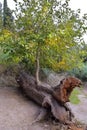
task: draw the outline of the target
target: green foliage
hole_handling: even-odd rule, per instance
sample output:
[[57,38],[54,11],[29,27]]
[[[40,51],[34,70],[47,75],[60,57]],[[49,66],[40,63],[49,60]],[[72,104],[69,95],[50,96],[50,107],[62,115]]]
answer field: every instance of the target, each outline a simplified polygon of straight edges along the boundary
[[14,30],[11,28],[14,28],[13,19],[14,19],[12,13],[12,9],[11,11],[7,4],[7,0],[4,0],[3,9],[3,27],[9,29],[10,30]]
[[80,95],[80,91],[78,89],[74,89],[72,93],[71,92],[70,101],[72,104],[79,104],[80,102],[79,98],[78,97],[79,93]]
[[[0,56],[1,62],[18,62],[22,63],[31,69],[35,68],[36,57],[36,53],[39,47],[40,57],[40,62],[41,68],[48,68],[52,69],[56,71],[64,71],[69,70],[78,66],[79,66],[82,61],[81,54],[81,48],[83,41],[83,34],[85,33],[86,29],[85,22],[86,24],[86,17],[80,18],[80,15],[79,10],[75,12],[69,8],[69,1],[67,0],[63,1],[65,2],[54,0],[48,0],[50,1],[44,0],[36,0],[38,1],[33,0],[29,1],[25,0],[23,0],[23,3],[19,2],[17,3],[16,12],[15,11],[16,16],[15,25],[15,29],[14,33],[8,30],[2,30],[1,35],[0,42],[2,55]],[[18,12],[19,9],[19,14]]]
[[84,81],[86,81],[87,79],[87,63],[85,63],[79,68],[74,68],[73,70],[69,72],[70,74],[75,76],[83,80]]
[[2,27],[2,4],[0,2],[0,30]]

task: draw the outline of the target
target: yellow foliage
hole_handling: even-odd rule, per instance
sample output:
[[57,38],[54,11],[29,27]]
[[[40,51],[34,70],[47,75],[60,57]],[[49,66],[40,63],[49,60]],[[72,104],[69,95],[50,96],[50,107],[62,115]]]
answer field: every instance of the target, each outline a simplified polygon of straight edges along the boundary
[[0,42],[3,42],[4,41],[4,37],[0,36]]
[[8,31],[10,30],[5,29],[3,30],[2,30],[0,38],[0,42],[3,42],[4,40],[9,38],[13,35],[12,32]]
[[4,35],[6,37],[12,36],[12,32],[8,31],[10,30],[5,29],[2,31],[2,35]]
[[66,70],[67,69],[67,65],[65,61],[63,60],[54,64],[54,68],[58,70]]
[[56,63],[52,64],[52,68],[56,71],[58,71],[62,70],[66,71],[70,69],[71,69],[72,65],[68,64],[67,59],[65,59],[67,60],[63,59],[59,62],[54,62]]
[[45,41],[46,44],[51,46],[56,45],[61,42],[61,41],[60,37],[53,36],[49,35],[49,36]]

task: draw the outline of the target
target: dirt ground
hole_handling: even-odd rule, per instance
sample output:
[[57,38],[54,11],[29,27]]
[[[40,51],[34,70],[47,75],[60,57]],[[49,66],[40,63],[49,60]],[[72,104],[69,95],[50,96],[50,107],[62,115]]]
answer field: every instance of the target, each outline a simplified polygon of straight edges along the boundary
[[[45,121],[41,123],[37,123],[33,124],[32,123],[36,117],[40,109],[40,108],[37,104],[33,103],[33,102],[22,95],[22,93],[20,93],[18,89],[14,87],[0,87],[0,130],[69,130],[61,127],[61,129],[58,129],[58,124],[57,126]],[[86,117],[86,123],[87,121],[87,114],[86,116],[87,111],[86,109],[84,110],[86,110],[84,116],[85,117]],[[78,129],[70,129],[72,130],[76,130]],[[84,130],[82,129],[78,128],[80,129],[79,130]],[[82,108],[81,109],[82,111]]]
[[[18,90],[17,85],[13,76],[8,74],[8,75],[2,73],[0,76],[0,130],[68,130],[67,127],[64,126],[64,129],[61,125],[61,128],[58,127],[58,123],[57,125],[54,123],[49,121],[45,121],[41,123],[36,123],[32,124],[32,123],[35,119],[37,117],[38,113],[40,110],[40,106],[39,106],[33,102],[29,99],[28,99]],[[78,121],[80,121],[86,124],[87,126],[87,108],[86,110],[87,102],[87,89],[84,91],[86,92],[81,95],[79,95],[81,102],[79,105],[74,105],[70,104],[71,108],[72,108],[74,113],[75,113],[76,119],[78,119]],[[49,77],[49,82],[54,82],[50,79],[54,79],[53,78],[52,74],[50,78]],[[87,129],[77,129],[73,127],[74,128],[70,130],[87,130]],[[58,77],[57,77],[55,82],[57,81]],[[1,70],[0,72],[1,74]],[[13,86],[15,87],[12,87]]]
[[86,96],[82,94],[77,96],[79,97],[80,100],[80,103],[78,105],[70,104],[70,106],[74,114],[76,119],[78,120],[76,121],[83,123],[83,124],[87,124],[87,96]]
[[37,123],[32,125],[32,123],[34,120],[39,110],[39,106],[38,106],[31,101],[26,99],[27,98],[24,98],[20,92],[16,89],[14,89],[10,87],[2,88],[1,86],[0,91],[0,130],[48,130],[47,126],[48,127],[49,127],[46,123],[45,126],[43,122],[43,124],[39,124]]

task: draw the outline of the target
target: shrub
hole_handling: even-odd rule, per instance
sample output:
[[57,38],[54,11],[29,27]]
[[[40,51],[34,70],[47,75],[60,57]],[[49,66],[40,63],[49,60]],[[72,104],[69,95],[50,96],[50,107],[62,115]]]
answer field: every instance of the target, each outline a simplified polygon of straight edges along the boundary
[[73,70],[69,71],[69,74],[77,77],[78,78],[79,78],[84,81],[87,80],[87,63],[85,63],[79,68],[74,68]]

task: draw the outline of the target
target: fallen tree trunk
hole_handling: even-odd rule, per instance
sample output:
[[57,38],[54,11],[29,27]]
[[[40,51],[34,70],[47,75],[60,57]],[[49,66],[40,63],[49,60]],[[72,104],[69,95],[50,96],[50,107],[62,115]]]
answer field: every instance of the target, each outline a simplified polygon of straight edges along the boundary
[[63,104],[67,102],[69,102],[69,98],[71,94],[71,93],[75,87],[80,87],[82,83],[81,80],[80,80],[77,78],[69,76],[70,77],[67,77],[61,81],[60,80],[60,84],[54,87],[53,94],[53,95],[56,99],[57,100],[61,103],[63,103]]
[[68,77],[62,80],[59,85],[55,86],[56,87],[51,87],[51,86],[45,83],[40,82],[37,86],[37,84],[35,78],[31,76],[24,72],[21,72],[19,76],[18,75],[16,79],[21,88],[22,88],[28,97],[29,97],[37,103],[43,107],[47,109],[51,109],[50,110],[53,116],[61,122],[65,123],[70,120],[71,120],[71,117],[69,116],[72,116],[71,112],[68,107],[66,107],[65,103],[69,101],[69,97],[73,89],[77,86],[79,87],[81,85],[81,81],[78,79],[74,77]]

